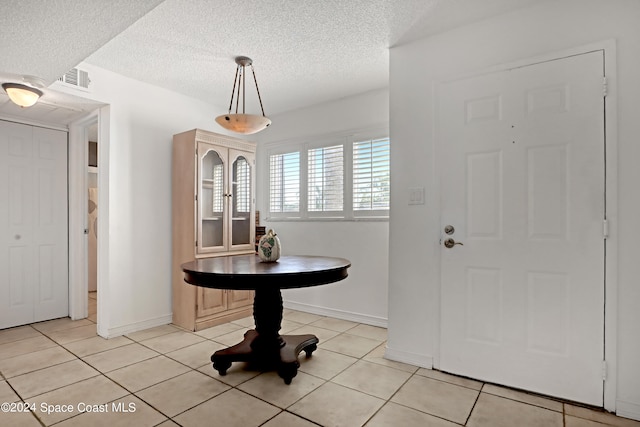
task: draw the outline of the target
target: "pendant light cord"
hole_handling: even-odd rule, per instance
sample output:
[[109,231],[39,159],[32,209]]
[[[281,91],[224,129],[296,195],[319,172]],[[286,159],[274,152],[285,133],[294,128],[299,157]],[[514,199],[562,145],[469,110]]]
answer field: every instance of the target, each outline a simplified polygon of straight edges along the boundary
[[229,115],[231,112],[233,102],[234,92],[235,94],[236,83],[238,78],[238,74],[240,66],[241,65],[238,65],[235,76],[234,81],[231,97],[229,109]]
[[[238,113],[239,103],[239,98],[241,89],[240,86],[240,80],[242,80],[243,107],[242,114],[245,114],[245,97],[246,93],[245,84],[245,66],[238,64],[235,75],[234,80],[231,97],[229,109],[229,114],[231,114],[233,103],[234,94],[236,97],[236,114]],[[266,117],[264,111],[263,105],[253,65],[251,63],[251,68],[258,97],[263,117]],[[236,85],[237,87],[237,95],[236,92]]]
[[256,87],[256,89],[258,96],[263,117],[265,117],[265,115],[261,98],[258,86],[254,68],[252,64],[251,66],[252,71],[254,79],[254,80]]
[[[240,86],[240,81],[242,80],[243,76],[243,66],[239,65],[238,67],[237,78],[238,79],[237,84],[236,106],[236,114],[238,114],[239,104],[239,98],[241,89]],[[236,83],[234,81],[234,87]]]

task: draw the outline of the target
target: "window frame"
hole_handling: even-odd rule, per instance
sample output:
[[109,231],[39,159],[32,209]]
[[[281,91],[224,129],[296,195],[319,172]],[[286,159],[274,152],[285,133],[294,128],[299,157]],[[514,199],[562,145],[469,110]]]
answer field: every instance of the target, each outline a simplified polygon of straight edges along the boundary
[[[350,189],[351,203],[350,208],[355,218],[363,218],[367,217],[380,218],[388,218],[390,214],[391,192],[390,180],[391,168],[390,162],[391,160],[391,140],[389,136],[377,136],[379,137],[358,138],[352,139],[350,143],[351,157],[351,175],[350,173],[351,183]],[[354,209],[353,196],[354,198],[354,189],[353,187],[354,183],[353,164],[355,159],[353,157],[353,148],[356,143],[370,141],[382,140],[385,139],[389,141],[389,155],[388,159],[389,163],[389,188],[388,192],[389,200],[389,207],[386,209],[378,209],[358,210]]]
[[[346,149],[344,137],[335,137],[333,138],[324,138],[318,139],[305,143],[301,149],[301,165],[304,164],[304,173],[301,173],[301,178],[304,178],[304,185],[305,189],[304,196],[305,200],[304,202],[305,210],[302,214],[302,217],[308,219],[341,219],[345,218],[345,208],[347,205],[347,196],[346,192],[347,186]],[[337,146],[338,144],[343,146],[343,197],[343,209],[340,211],[309,211],[308,206],[309,200],[308,196],[309,176],[308,164],[309,160],[309,151],[319,149]],[[304,161],[302,158],[302,154],[304,154]]]
[[[353,210],[353,147],[355,142],[380,139],[390,139],[388,128],[384,126],[375,128],[330,135],[322,135],[311,138],[285,141],[270,144],[265,147],[266,156],[265,167],[266,196],[265,200],[266,214],[265,219],[271,221],[389,221],[390,209],[380,210]],[[337,145],[343,145],[343,209],[339,211],[308,211],[308,189],[309,179],[308,172],[309,150],[331,147]],[[271,155],[282,155],[295,152],[299,152],[299,212],[271,212]]]
[[277,149],[267,151],[266,162],[266,178],[264,182],[266,182],[266,192],[267,196],[265,200],[266,204],[266,210],[268,214],[266,219],[290,219],[301,218],[301,214],[306,208],[306,204],[303,208],[303,199],[301,195],[306,191],[306,185],[304,189],[303,188],[302,171],[300,169],[298,176],[299,191],[298,198],[299,198],[298,211],[289,211],[271,212],[271,156],[284,155],[299,152],[299,164],[302,163],[302,153],[301,151],[290,146],[284,146]]

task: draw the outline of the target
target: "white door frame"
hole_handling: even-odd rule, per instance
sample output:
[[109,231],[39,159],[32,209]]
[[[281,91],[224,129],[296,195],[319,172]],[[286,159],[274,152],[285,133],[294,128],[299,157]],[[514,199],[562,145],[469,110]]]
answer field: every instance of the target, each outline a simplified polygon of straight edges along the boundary
[[[612,39],[525,59],[461,75],[434,83],[434,95],[441,84],[509,69],[517,68],[595,51],[604,51],[604,66],[607,79],[603,84],[603,91],[606,87],[605,109],[603,113],[605,117],[605,210],[608,227],[608,236],[605,242],[605,282],[604,287],[605,297],[604,330],[605,338],[603,359],[606,363],[603,368],[604,386],[604,408],[609,411],[616,411],[617,363],[617,309],[618,287],[617,282],[618,248],[617,229],[618,207],[617,182],[617,134],[616,41]],[[435,323],[434,368],[440,368],[440,314],[441,306],[439,305]],[[436,165],[435,174],[437,208],[441,213],[440,200],[441,185],[440,171]],[[438,127],[436,117],[434,112],[434,141],[438,144]],[[441,293],[442,279],[436,295],[441,302]],[[439,217],[438,228],[443,221]],[[439,164],[436,158],[435,165]]]
[[87,205],[88,201],[87,184],[88,149],[87,134],[89,126],[98,123],[98,186],[101,190],[98,194],[98,203],[101,219],[98,223],[98,236],[106,236],[98,240],[97,257],[98,268],[97,277],[98,300],[97,329],[99,335],[106,337],[109,323],[108,308],[108,246],[108,159],[110,106],[104,106],[69,125],[69,282],[69,315],[73,320],[86,318],[88,314],[88,271],[88,236],[85,232],[88,226]]

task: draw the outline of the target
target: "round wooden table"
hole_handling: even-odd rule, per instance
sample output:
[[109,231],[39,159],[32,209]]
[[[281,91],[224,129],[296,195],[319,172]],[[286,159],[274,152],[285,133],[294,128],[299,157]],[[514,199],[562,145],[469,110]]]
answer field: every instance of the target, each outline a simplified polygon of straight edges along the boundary
[[243,341],[231,347],[217,351],[211,357],[213,367],[223,376],[234,361],[249,362],[261,369],[276,369],[286,384],[290,384],[293,377],[297,375],[299,353],[304,350],[308,358],[316,350],[319,339],[313,335],[280,335],[283,307],[282,302],[281,289],[299,288],[322,285],[339,281],[347,278],[347,270],[351,265],[347,259],[318,256],[283,256],[275,263],[262,263],[257,255],[235,255],[198,259],[181,265],[186,283],[198,286],[220,289],[243,290],[255,290],[253,309],[255,328],[246,332]]

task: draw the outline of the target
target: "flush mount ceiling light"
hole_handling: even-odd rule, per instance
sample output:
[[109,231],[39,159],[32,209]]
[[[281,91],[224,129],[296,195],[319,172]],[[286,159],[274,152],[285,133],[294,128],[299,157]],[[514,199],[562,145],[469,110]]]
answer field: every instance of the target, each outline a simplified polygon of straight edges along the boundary
[[[253,134],[263,130],[271,124],[271,120],[265,116],[256,78],[251,59],[244,56],[239,56],[235,58],[237,66],[228,114],[222,115],[216,118],[216,122],[226,129],[233,132],[243,134]],[[251,67],[260,105],[263,115],[245,114],[245,68],[249,66]],[[242,92],[242,113],[238,113],[240,102],[240,92]],[[236,100],[235,114],[231,113],[235,96]]]
[[24,108],[34,105],[43,94],[43,92],[33,87],[18,83],[3,83],[2,87],[8,95],[11,100],[17,105]]

